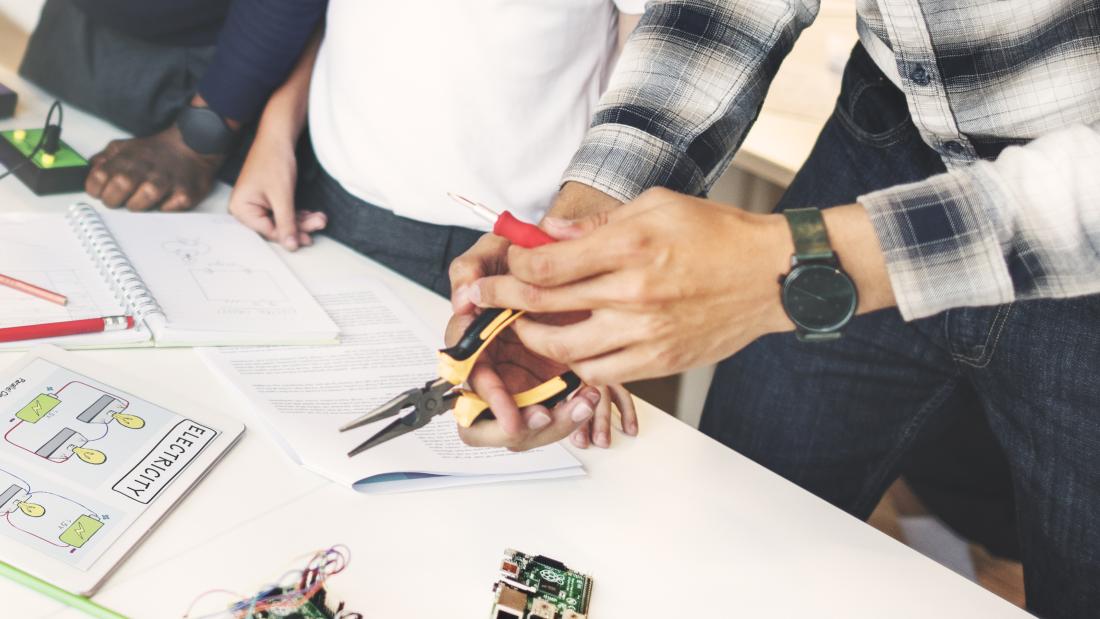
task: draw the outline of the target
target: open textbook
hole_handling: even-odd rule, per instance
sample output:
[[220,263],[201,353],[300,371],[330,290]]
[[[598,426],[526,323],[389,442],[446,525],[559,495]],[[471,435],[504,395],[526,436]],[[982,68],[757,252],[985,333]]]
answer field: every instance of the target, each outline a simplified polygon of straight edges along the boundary
[[[136,329],[53,338],[48,342],[66,348],[272,344],[318,344],[337,341],[336,326],[266,242],[226,214],[135,213],[100,210],[85,204],[74,204],[66,214],[13,213],[0,215],[0,272],[68,296],[68,306],[53,305],[10,289],[0,288],[0,327],[46,323],[125,314],[135,316]],[[0,348],[26,348],[44,341],[1,343]]]
[[8,564],[75,593],[89,594],[157,523],[209,470],[243,433],[243,425],[193,406],[171,411],[133,394],[141,389],[135,381],[53,347],[39,347],[0,373],[0,556]]
[[367,279],[321,282],[310,289],[341,328],[342,342],[340,346],[275,348],[265,347],[200,349],[200,353],[218,374],[247,399],[261,424],[296,462],[322,475],[363,492],[387,492],[520,479],[560,477],[583,475],[581,464],[559,444],[517,454],[504,449],[474,449],[462,444],[452,414],[441,415],[422,429],[376,447],[351,459],[345,454],[393,419],[388,419],[345,433],[338,432],[338,427],[392,398],[394,394],[437,377],[437,360],[424,329],[388,288]]

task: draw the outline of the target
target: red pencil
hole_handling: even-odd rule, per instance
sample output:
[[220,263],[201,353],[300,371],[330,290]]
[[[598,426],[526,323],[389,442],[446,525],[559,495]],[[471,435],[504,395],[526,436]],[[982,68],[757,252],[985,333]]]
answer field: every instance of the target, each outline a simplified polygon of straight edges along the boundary
[[67,304],[67,299],[64,295],[44,289],[34,285],[0,273],[0,284],[31,295],[63,306]]
[[134,326],[134,320],[132,316],[111,316],[42,324],[0,328],[0,342],[8,342],[44,338],[129,329]]

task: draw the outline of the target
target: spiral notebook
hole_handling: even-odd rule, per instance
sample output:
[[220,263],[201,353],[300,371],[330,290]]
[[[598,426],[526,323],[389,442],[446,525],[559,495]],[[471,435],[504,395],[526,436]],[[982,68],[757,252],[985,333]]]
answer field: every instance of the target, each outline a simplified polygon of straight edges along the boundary
[[200,214],[134,213],[104,210],[80,203],[72,205],[65,215],[18,213],[0,215],[0,272],[67,296],[70,302],[64,308],[12,290],[0,288],[0,327],[54,322],[123,314],[135,316],[135,329],[4,344],[0,348],[28,348],[43,341],[69,349],[138,346],[188,346],[316,344],[336,342],[339,329],[270,246],[227,214]]

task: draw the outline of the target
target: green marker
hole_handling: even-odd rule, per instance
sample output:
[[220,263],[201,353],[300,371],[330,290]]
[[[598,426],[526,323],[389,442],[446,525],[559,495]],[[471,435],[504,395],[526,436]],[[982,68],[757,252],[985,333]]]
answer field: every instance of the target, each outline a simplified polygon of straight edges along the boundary
[[128,619],[127,617],[106,608],[94,602],[90,599],[67,591],[15,568],[4,562],[0,561],[0,575],[26,587],[42,594],[58,602],[83,612],[89,616],[99,619]]

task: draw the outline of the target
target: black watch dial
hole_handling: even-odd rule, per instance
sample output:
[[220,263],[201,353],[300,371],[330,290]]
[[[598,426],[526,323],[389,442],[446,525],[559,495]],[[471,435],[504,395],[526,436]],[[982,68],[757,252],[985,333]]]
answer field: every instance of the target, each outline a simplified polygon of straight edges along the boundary
[[857,292],[851,279],[837,267],[827,264],[813,264],[798,265],[783,279],[782,294],[783,305],[787,314],[796,325],[809,332],[822,333],[837,331],[851,319],[857,307]]

